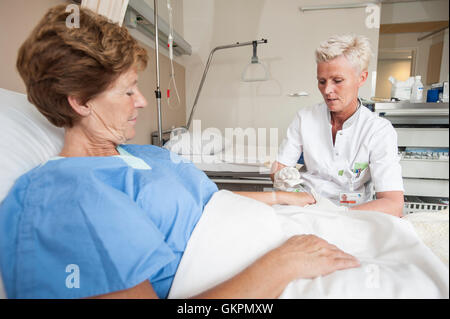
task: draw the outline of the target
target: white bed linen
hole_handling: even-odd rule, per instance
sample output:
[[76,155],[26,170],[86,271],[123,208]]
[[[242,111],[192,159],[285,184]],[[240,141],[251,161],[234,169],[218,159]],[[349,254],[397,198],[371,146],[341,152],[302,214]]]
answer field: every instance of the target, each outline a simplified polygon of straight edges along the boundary
[[278,145],[270,146],[265,145],[235,143],[215,132],[216,139],[220,143],[210,144],[212,142],[201,140],[199,136],[196,140],[191,132],[187,132],[168,141],[163,147],[166,148],[188,160],[192,161],[199,169],[204,171],[225,172],[258,172],[266,174],[270,172],[271,163],[275,162],[278,152]]
[[185,298],[202,292],[235,275],[266,252],[275,247],[294,234],[315,234],[358,258],[361,264],[359,268],[338,271],[326,276],[313,279],[301,279],[291,282],[282,293],[281,298],[449,298],[449,269],[420,239],[410,222],[381,213],[365,211],[337,212],[314,207],[278,206],[271,207],[257,201],[222,190],[215,194],[205,208],[203,215],[192,235],[180,264],[168,298]]

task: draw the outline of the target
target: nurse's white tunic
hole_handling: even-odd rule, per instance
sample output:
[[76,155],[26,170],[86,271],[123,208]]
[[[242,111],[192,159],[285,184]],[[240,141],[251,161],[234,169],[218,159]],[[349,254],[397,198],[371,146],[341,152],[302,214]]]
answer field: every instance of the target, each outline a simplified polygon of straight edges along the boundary
[[354,114],[344,122],[342,129],[337,132],[334,145],[332,135],[331,115],[325,103],[322,103],[300,109],[287,131],[287,135],[280,148],[277,161],[288,166],[294,166],[303,152],[306,171],[301,175],[305,182],[304,186],[329,199],[338,205],[340,193],[364,193],[362,203],[372,200],[373,192],[398,191],[404,191],[398,152],[397,135],[391,123],[363,106],[358,108]]

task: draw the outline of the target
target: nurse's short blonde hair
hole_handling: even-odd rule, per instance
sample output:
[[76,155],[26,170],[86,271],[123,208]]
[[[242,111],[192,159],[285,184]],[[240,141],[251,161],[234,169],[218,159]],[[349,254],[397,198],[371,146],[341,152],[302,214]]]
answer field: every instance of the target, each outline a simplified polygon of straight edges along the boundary
[[340,56],[345,56],[358,72],[367,71],[370,61],[372,55],[372,51],[369,39],[365,36],[352,34],[345,34],[341,35],[334,35],[325,41],[321,43],[315,52],[316,61],[317,63],[329,61]]

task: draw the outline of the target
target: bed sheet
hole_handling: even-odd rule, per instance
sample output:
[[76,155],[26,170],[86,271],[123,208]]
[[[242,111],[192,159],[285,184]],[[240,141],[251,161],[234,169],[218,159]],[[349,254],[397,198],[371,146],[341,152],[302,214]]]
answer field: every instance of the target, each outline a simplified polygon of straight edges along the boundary
[[449,298],[449,267],[427,247],[417,233],[412,223],[406,220],[378,212],[362,211],[341,212],[328,210],[321,207],[269,206],[257,201],[222,190],[215,194],[205,208],[204,213],[189,241],[169,294],[169,298],[186,298],[204,291],[235,275],[266,252],[279,245],[294,234],[315,234],[360,259],[361,267],[338,271],[326,276],[309,279],[301,279],[291,282],[279,298]]

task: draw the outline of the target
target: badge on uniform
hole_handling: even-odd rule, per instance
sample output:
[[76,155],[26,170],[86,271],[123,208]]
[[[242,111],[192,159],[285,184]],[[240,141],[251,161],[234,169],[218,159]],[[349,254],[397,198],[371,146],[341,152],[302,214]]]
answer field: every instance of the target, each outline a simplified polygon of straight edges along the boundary
[[354,192],[357,179],[361,177],[361,173],[366,169],[368,169],[368,163],[360,163],[356,162],[353,169],[347,169],[347,172],[343,169],[337,172],[339,176],[343,176],[347,173],[349,177],[348,184],[349,182],[349,191],[340,193],[339,196],[340,206],[352,207],[361,204],[364,202],[364,192]]
[[340,205],[342,206],[353,207],[353,206],[361,204],[363,201],[364,196],[362,195],[365,193],[349,192],[342,192],[344,193],[340,193],[339,200],[340,198]]

